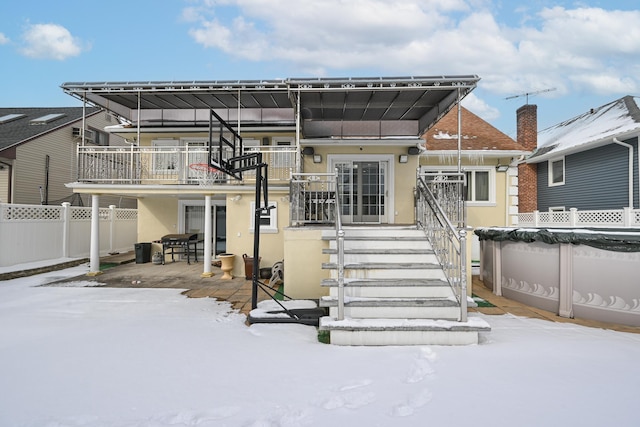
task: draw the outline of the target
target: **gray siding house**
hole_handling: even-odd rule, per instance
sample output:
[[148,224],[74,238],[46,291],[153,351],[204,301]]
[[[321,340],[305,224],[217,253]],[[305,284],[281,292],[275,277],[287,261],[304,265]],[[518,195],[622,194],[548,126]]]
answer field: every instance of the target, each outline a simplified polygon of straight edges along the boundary
[[[98,108],[68,107],[48,107],[44,108],[0,108],[0,203],[57,205],[66,202],[79,206],[90,205],[90,197],[75,194],[66,184],[77,181],[77,146],[84,134],[86,144],[92,146],[97,150],[110,145],[127,145],[121,137],[105,133],[104,128],[109,125],[117,124],[117,119]],[[123,208],[135,208],[137,204],[135,198],[108,197],[100,200],[102,207],[113,205]]]
[[525,162],[537,165],[537,210],[542,211],[561,211],[573,208],[580,210],[604,210],[640,207],[639,163],[640,153],[638,141],[640,133],[640,97],[626,96],[622,98],[546,129],[538,133],[538,147]]

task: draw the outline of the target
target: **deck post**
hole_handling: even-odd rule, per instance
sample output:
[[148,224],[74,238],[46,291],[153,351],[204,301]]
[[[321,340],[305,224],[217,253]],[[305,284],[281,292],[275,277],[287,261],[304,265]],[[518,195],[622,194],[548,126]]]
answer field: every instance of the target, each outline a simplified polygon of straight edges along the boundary
[[[212,264],[211,254],[212,252],[212,225],[211,212],[212,204],[211,195],[205,195],[204,234],[204,251],[203,258],[204,270],[200,277],[211,277],[213,276],[211,264]],[[196,252],[197,250],[197,242],[196,244]]]
[[92,204],[90,243],[90,272],[86,275],[93,276],[101,274],[100,267],[100,238],[99,215],[99,195],[95,194],[91,194]]

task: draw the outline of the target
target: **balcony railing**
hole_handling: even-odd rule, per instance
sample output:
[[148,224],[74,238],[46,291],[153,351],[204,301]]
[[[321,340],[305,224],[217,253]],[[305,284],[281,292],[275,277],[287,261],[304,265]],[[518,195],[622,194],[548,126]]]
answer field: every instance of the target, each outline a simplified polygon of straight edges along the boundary
[[[108,147],[78,146],[78,181],[90,183],[121,184],[217,184],[235,181],[224,174],[209,168],[207,164],[208,154],[207,147],[195,146],[154,147],[150,146]],[[289,182],[299,160],[299,151],[293,146],[259,146],[245,148],[245,153],[258,150],[263,153],[263,159],[268,165],[268,180],[272,182]],[[243,172],[243,180],[250,181],[255,180],[255,171]]]

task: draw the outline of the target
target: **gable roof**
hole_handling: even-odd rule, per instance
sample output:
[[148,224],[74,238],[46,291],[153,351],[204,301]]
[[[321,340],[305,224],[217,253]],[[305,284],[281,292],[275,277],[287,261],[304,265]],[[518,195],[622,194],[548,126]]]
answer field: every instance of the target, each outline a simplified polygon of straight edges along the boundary
[[[464,107],[461,107],[461,150],[468,152],[479,152],[501,154],[508,150],[512,154],[524,154],[528,151],[513,139]],[[450,111],[427,132],[423,137],[425,141],[426,152],[457,151],[458,147],[458,122],[457,107]]]
[[300,108],[304,138],[359,137],[380,137],[410,135],[416,138],[427,130],[462,98],[475,88],[480,77],[473,75],[457,76],[346,78],[295,78],[271,80],[145,82],[71,82],[62,84],[62,89],[68,94],[109,110],[133,124],[140,118],[140,126],[200,126],[208,123],[210,108],[230,123],[238,120],[239,113],[243,122],[259,125],[295,124],[296,108]]
[[611,143],[613,138],[626,139],[640,133],[640,97],[626,96],[619,99],[589,111],[580,115],[538,132],[538,149],[527,159],[527,163],[535,163],[547,160],[551,158],[587,150],[602,145]]
[[[61,127],[67,126],[82,119],[83,113],[83,107],[48,107],[44,108],[0,108],[0,118],[14,114],[13,118],[4,122],[0,121],[0,151],[14,146],[45,134]],[[97,108],[87,108],[86,111],[87,116],[93,115],[100,110]],[[46,119],[38,122],[35,120],[45,118]]]

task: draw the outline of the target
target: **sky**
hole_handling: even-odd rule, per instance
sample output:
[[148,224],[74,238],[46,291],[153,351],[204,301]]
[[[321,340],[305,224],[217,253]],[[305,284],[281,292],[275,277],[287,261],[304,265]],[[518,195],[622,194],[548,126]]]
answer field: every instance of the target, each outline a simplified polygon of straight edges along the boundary
[[[191,427],[420,426],[531,427],[546,426],[617,427],[638,426],[637,397],[640,390],[640,335],[508,315],[490,316],[472,312],[491,324],[491,332],[481,334],[479,345],[462,346],[344,347],[319,343],[315,326],[270,324],[245,325],[246,316],[232,310],[228,303],[209,298],[186,298],[179,289],[134,289],[90,287],[81,279],[89,270],[84,266],[0,282],[0,425],[19,427]],[[78,276],[79,280],[65,283],[66,287],[44,286],[58,280]]]
[[640,95],[640,12],[637,0],[322,0],[169,0],[159,3],[154,0],[112,0],[108,2],[20,0],[0,2],[0,107],[76,106],[81,104],[59,88],[64,82],[215,80],[244,80],[307,77],[361,77],[426,76],[474,74],[481,78],[477,88],[464,100],[464,106],[515,139],[517,108],[526,103],[538,105],[538,126],[541,130],[627,95]]

